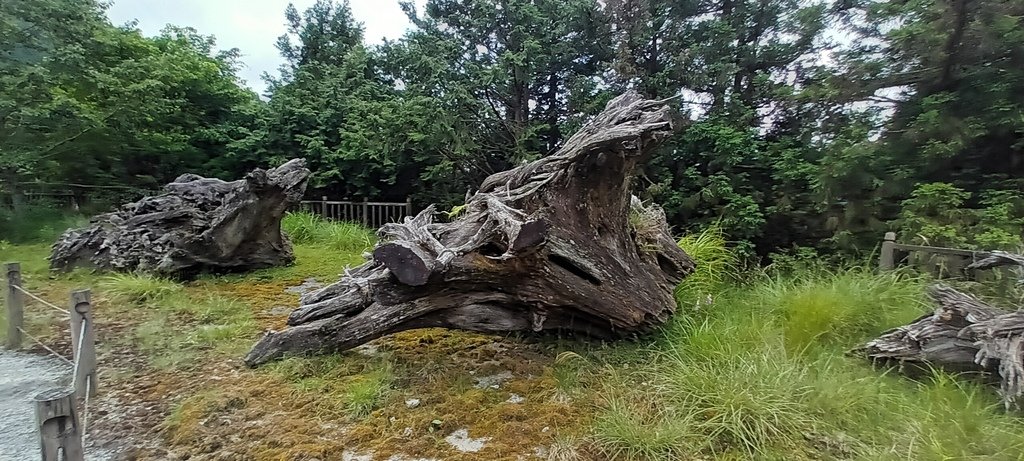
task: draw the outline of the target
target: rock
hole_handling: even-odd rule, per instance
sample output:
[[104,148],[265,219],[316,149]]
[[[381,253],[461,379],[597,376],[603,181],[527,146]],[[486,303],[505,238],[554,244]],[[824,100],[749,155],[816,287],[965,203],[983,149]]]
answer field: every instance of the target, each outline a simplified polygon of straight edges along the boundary
[[412,409],[416,408],[420,405],[421,401],[420,399],[413,398],[405,401],[407,408]]
[[445,441],[461,452],[470,453],[474,453],[480,451],[491,438],[489,437],[478,438],[474,439],[469,437],[468,430],[464,428],[457,430],[445,438]]
[[487,388],[498,389],[503,382],[513,378],[513,374],[507,370],[499,373],[491,375],[476,378],[476,383],[474,387],[481,389]]
[[286,210],[297,205],[303,196],[310,173],[302,159],[294,159],[274,169],[252,171],[243,179],[231,182],[189,174],[183,175],[164,187],[163,193],[122,206],[119,210],[94,217],[88,227],[66,231],[54,244],[49,258],[51,269],[63,271],[79,268],[119,271],[139,271],[171,276],[189,276],[203,271],[234,272],[291,264],[294,260],[291,244],[280,229],[281,220]]
[[360,454],[345,450],[342,454],[342,461],[372,461],[373,457],[372,453]]
[[267,311],[267,314],[277,316],[283,316],[289,314],[291,311],[291,309],[285,306],[277,306]]
[[317,290],[324,286],[314,278],[308,278],[303,281],[300,285],[285,288],[285,292],[301,295]]
[[517,394],[513,393],[506,402],[506,403],[515,404],[519,404],[525,402],[525,398]]

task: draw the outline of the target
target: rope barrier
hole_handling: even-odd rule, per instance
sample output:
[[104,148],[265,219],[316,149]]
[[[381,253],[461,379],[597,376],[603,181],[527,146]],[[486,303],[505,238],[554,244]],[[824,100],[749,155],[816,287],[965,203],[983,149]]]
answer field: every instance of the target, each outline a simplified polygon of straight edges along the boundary
[[83,341],[85,334],[86,330],[87,320],[83,319],[81,326],[79,338],[73,363],[73,368],[72,375],[73,379],[78,376],[78,372],[81,361],[81,357]]
[[68,364],[76,367],[76,364],[62,355],[58,353],[49,347],[45,345],[42,341],[35,337],[30,334],[20,327],[16,328],[24,335],[44,349],[56,357],[62,360]]
[[86,446],[87,433],[88,425],[89,409],[89,405],[91,390],[91,380],[87,380],[85,397],[83,405],[82,430],[82,441],[83,447]]
[[14,288],[38,302],[53,309],[61,312],[67,315],[71,315],[69,311],[53,304],[43,299],[38,297],[20,286],[13,285]]

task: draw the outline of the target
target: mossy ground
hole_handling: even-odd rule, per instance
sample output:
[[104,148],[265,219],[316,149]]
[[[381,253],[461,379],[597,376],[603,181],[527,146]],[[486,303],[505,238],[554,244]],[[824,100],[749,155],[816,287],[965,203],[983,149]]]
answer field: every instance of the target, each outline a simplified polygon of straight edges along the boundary
[[[59,302],[75,287],[94,287],[103,389],[100,400],[118,401],[133,411],[98,415],[93,424],[98,434],[158,434],[170,451],[138,450],[135,459],[248,460],[336,460],[344,450],[384,460],[392,455],[445,460],[514,460],[540,457],[552,460],[811,459],[1024,459],[1024,423],[1002,412],[992,389],[940,373],[916,382],[874,369],[842,352],[885,329],[906,322],[929,308],[922,302],[925,280],[900,274],[879,276],[863,270],[807,271],[784,277],[755,272],[740,284],[727,273],[737,269],[726,253],[689,250],[718,258],[703,265],[719,272],[680,288],[681,313],[661,331],[633,342],[604,344],[553,337],[503,337],[434,329],[398,333],[342,354],[283,360],[255,370],[246,368],[239,359],[264,329],[280,329],[299,296],[284,290],[313,276],[323,283],[334,282],[344,266],[361,263],[360,249],[335,250],[349,245],[334,236],[329,248],[315,241],[296,246],[297,264],[240,275],[209,276],[183,283],[138,275],[113,276],[80,272],[51,277],[46,268],[47,245],[7,245],[0,249],[0,260],[21,260],[28,289]],[[28,316],[29,331],[67,353],[62,316],[33,306]],[[488,438],[481,451],[467,454],[453,449],[444,438],[462,428],[473,438]],[[712,237],[684,243],[722,245]],[[480,378],[504,376],[480,386]]]
[[[239,359],[263,330],[284,327],[288,309],[297,306],[299,295],[285,291],[311,277],[327,284],[336,279],[344,267],[362,262],[361,251],[340,252],[308,244],[296,245],[297,263],[293,266],[179,282],[136,276],[112,276],[81,271],[52,277],[46,266],[47,245],[8,245],[1,259],[22,261],[26,287],[50,300],[60,300],[76,287],[93,288],[105,392],[128,393],[160,419],[155,426],[172,452],[198,459],[293,460],[337,458],[340,452],[373,453],[382,460],[395,454],[451,460],[515,460],[568,435],[581,434],[591,413],[584,393],[565,399],[558,390],[554,360],[560,351],[585,345],[555,339],[535,341],[436,329],[403,332],[373,342],[369,348],[324,357],[294,358],[255,370],[244,367]],[[30,306],[27,323],[32,333],[67,353],[61,316]],[[479,453],[460,453],[444,441],[444,436],[465,427],[473,438],[490,438]],[[506,372],[512,375],[496,387],[477,388],[475,378]],[[137,453],[138,459],[163,459],[165,452]],[[414,409],[405,404],[409,398],[421,401]],[[507,402],[513,394],[524,399],[518,403]],[[96,428],[110,427],[100,418]]]

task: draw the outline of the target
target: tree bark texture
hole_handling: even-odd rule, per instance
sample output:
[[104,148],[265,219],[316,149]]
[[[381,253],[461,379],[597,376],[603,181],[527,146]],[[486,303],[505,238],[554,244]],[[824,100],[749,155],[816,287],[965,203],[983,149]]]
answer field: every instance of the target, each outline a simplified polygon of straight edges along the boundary
[[938,306],[934,313],[923,316],[908,325],[892,329],[853,352],[878,363],[898,365],[902,371],[912,375],[933,366],[955,372],[976,373],[999,383],[1001,396],[1007,409],[1020,410],[1024,400],[1024,311],[1011,312],[990,306],[972,296],[944,286],[933,286],[928,294]]
[[280,224],[285,211],[301,202],[310,174],[303,159],[294,159],[272,170],[253,170],[243,179],[231,182],[186,173],[165,186],[162,194],[148,197],[123,206],[117,211],[94,217],[88,227],[66,231],[53,246],[50,261],[52,270],[68,270],[78,267],[118,271],[138,271],[173,276],[187,276],[206,271],[220,272],[241,271],[291,264],[294,260],[291,244],[281,231]]
[[488,177],[466,203],[460,216],[450,223],[435,222],[433,206],[402,223],[387,224],[377,231],[381,239],[365,264],[347,271],[340,281],[304,296],[299,307],[290,315],[287,330],[266,333],[245,359],[252,367],[286,355],[342,351],[390,333],[427,326],[500,333],[515,331],[564,331],[602,338],[616,338],[648,330],[666,321],[675,309],[672,290],[695,266],[671,237],[662,210],[656,206],[643,204],[629,193],[631,177],[655,146],[673,134],[671,111],[663,102],[645,100],[632,91],[611,101],[606,109],[551,156]]

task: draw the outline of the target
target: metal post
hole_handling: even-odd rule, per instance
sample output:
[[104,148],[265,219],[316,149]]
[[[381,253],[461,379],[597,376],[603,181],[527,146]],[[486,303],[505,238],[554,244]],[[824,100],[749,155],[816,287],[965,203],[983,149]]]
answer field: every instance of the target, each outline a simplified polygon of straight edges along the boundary
[[[93,318],[91,312],[91,290],[84,289],[71,292],[70,322],[72,337],[72,350],[75,361],[76,374],[73,378],[77,397],[85,398],[87,390],[89,396],[95,396],[97,391],[95,333]],[[79,337],[83,331],[84,324],[84,335],[80,341]],[[79,344],[81,344],[81,351],[79,351]]]
[[368,199],[364,198],[363,204],[362,215],[362,223],[364,227],[369,227],[369,218],[368,209],[369,211]]
[[84,452],[82,438],[74,399],[73,390],[57,388],[44,391],[34,397],[35,412],[42,456],[42,461],[84,461]]
[[9,262],[5,264],[7,276],[7,296],[6,294],[8,330],[7,331],[7,346],[11,349],[17,349],[21,347],[22,339],[22,334],[20,329],[24,327],[24,297],[22,292],[16,288],[21,287],[22,283],[20,268],[20,263],[14,262]]
[[884,236],[883,242],[881,246],[881,251],[879,263],[879,269],[882,271],[889,271],[895,269],[895,246],[896,234],[893,232],[887,232]]

